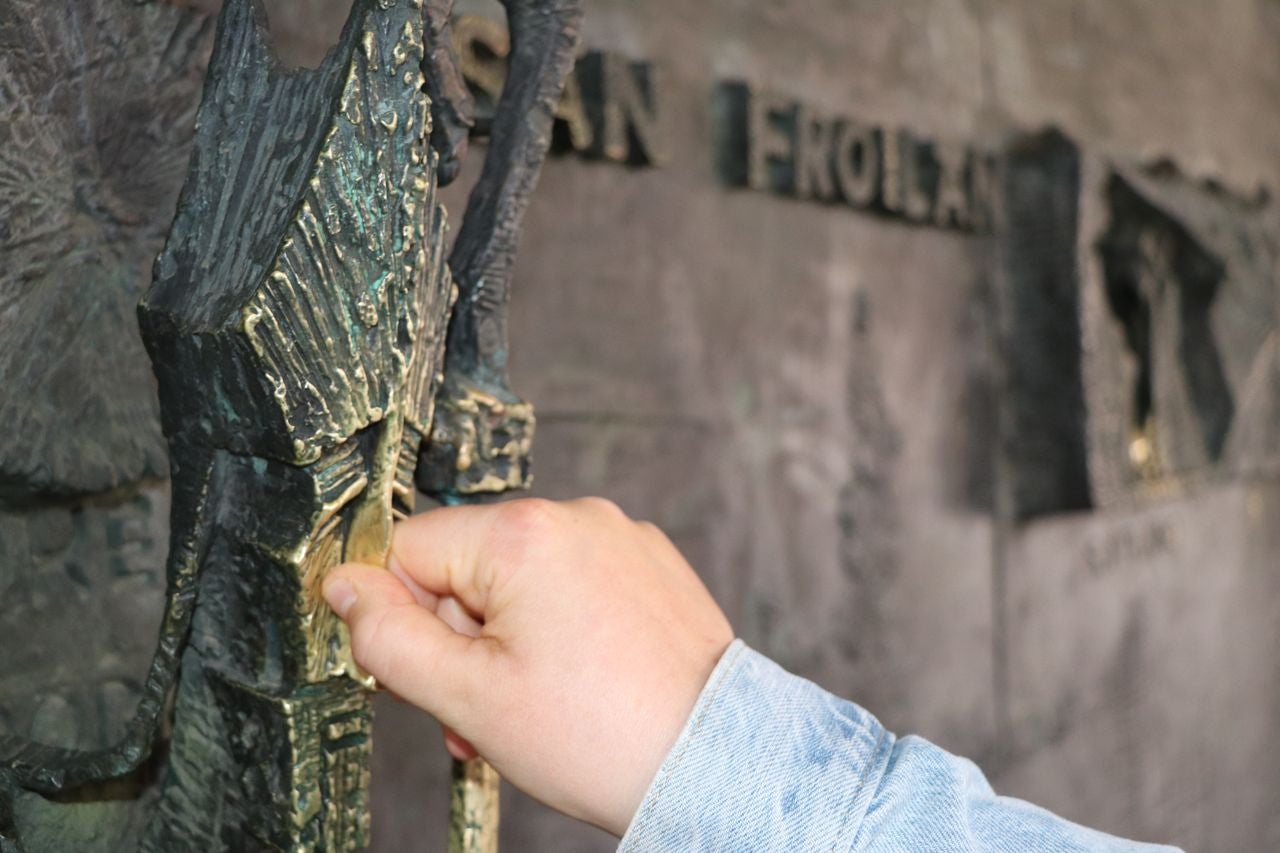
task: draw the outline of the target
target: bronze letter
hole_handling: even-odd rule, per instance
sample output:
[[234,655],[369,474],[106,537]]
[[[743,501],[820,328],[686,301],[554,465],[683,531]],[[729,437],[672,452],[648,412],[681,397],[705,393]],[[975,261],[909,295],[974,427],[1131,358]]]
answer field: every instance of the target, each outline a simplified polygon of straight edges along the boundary
[[920,148],[907,130],[900,130],[886,136],[884,148],[883,200],[886,208],[913,221],[925,221],[929,216],[931,201],[920,184],[919,162]]
[[800,104],[796,110],[795,177],[795,193],[797,197],[829,201],[835,198],[832,156],[833,152],[834,122],[814,113],[811,109]]
[[566,79],[563,94],[556,107],[554,116],[556,121],[562,122],[569,132],[569,143],[573,150],[582,153],[589,153],[594,145],[595,133],[588,117],[581,89],[575,74],[571,73]]
[[995,226],[999,214],[998,199],[998,164],[990,154],[974,154],[971,163],[971,199],[972,221],[974,229],[980,232],[990,232]]
[[[794,186],[795,164],[794,137],[791,133],[798,108],[796,104],[769,93],[751,90],[748,104],[748,177],[751,188],[782,192]],[[781,129],[778,123],[786,123],[787,131]]]
[[596,141],[592,152],[597,156],[620,163],[636,165],[658,165],[665,155],[659,109],[657,71],[648,63],[631,61],[612,53],[591,51],[579,61],[578,80],[588,113],[592,116]]
[[843,119],[838,122],[833,150],[834,164],[840,192],[844,202],[854,207],[867,207],[873,202],[880,176],[880,161],[877,134],[874,128],[849,119]]
[[489,110],[499,101],[507,73],[507,58],[510,51],[510,40],[507,30],[501,25],[485,17],[477,15],[466,15],[457,17],[452,26],[453,44],[464,79],[487,97]]
[[960,228],[967,228],[970,223],[969,199],[965,186],[965,167],[970,158],[970,153],[964,146],[949,142],[937,143],[935,150],[939,171],[934,214],[934,220],[937,225],[947,227],[953,224]]

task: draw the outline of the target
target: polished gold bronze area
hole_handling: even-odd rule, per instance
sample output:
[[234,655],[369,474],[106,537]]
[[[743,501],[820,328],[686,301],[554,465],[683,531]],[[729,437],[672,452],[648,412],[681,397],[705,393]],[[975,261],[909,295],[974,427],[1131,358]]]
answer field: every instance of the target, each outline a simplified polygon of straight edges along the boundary
[[473,388],[452,388],[447,385],[441,397],[429,444],[426,449],[424,474],[419,483],[431,476],[424,486],[431,493],[473,495],[527,488],[531,484],[530,456],[536,421],[532,406],[523,401],[505,402],[493,394]]
[[475,758],[467,761],[454,761],[450,796],[449,853],[496,853],[498,848],[499,800],[500,776],[484,759]]

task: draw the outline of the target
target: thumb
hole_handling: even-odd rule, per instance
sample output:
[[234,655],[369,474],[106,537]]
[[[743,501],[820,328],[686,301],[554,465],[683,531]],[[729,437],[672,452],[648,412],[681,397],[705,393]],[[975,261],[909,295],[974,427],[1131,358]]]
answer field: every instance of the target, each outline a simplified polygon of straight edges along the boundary
[[489,640],[468,637],[454,631],[432,611],[419,605],[413,594],[391,571],[361,564],[346,564],[331,571],[322,586],[325,599],[348,626],[355,660],[386,687],[449,725],[469,718],[468,710],[481,700],[479,694],[491,663]]

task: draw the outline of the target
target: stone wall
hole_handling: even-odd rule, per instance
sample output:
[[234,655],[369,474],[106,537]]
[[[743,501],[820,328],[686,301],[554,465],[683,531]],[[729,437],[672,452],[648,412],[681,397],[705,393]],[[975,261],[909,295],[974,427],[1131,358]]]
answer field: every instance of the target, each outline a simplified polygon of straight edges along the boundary
[[[828,688],[863,703],[893,729],[920,733],[979,762],[996,787],[1102,829],[1205,851],[1251,851],[1280,845],[1280,751],[1274,743],[1280,711],[1280,514],[1276,228],[1257,192],[1279,186],[1273,143],[1280,128],[1280,6],[1261,0],[1146,2],[741,2],[636,4],[596,1],[589,6],[584,43],[649,62],[658,70],[667,161],[649,169],[564,157],[547,166],[525,235],[513,309],[514,383],[540,410],[535,492],[556,498],[598,492],[664,527],[700,572],[746,641]],[[830,204],[726,187],[716,173],[714,87],[736,79],[826,113],[996,152],[1004,166],[1002,225],[989,235],[963,233]],[[384,702],[375,791],[379,849],[429,849],[444,807],[437,734],[407,710]],[[504,843],[512,850],[610,850],[611,841],[514,794],[505,802]],[[1126,342],[1139,326],[1124,290],[1144,287],[1148,345]],[[1154,403],[1138,411],[1144,361]]]

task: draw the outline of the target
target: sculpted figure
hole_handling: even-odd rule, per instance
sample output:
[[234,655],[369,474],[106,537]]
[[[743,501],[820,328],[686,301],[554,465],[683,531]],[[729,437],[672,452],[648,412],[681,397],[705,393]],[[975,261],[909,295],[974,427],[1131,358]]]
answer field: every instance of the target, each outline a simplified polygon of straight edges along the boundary
[[[352,662],[345,630],[320,600],[319,585],[328,569],[345,560],[384,562],[393,518],[412,512],[415,483],[445,500],[525,485],[534,417],[507,386],[505,311],[522,215],[546,150],[554,107],[572,61],[580,12],[578,2],[511,2],[512,71],[495,120],[488,155],[448,263],[445,257],[447,219],[434,190],[456,174],[470,123],[469,100],[449,50],[448,1],[356,0],[339,42],[317,69],[285,70],[275,63],[251,0],[227,0],[219,19],[186,180],[175,217],[137,316],[155,372],[173,486],[163,624],[139,705],[120,741],[100,750],[78,751],[0,736],[0,845],[17,851],[24,837],[55,840],[88,812],[30,807],[34,795],[62,802],[107,800],[126,783],[138,815],[128,844],[146,850],[215,849],[361,850],[367,843],[367,761],[370,747],[369,678]],[[457,844],[491,844],[492,833],[471,833]],[[170,718],[173,732],[160,754],[154,751]]]

